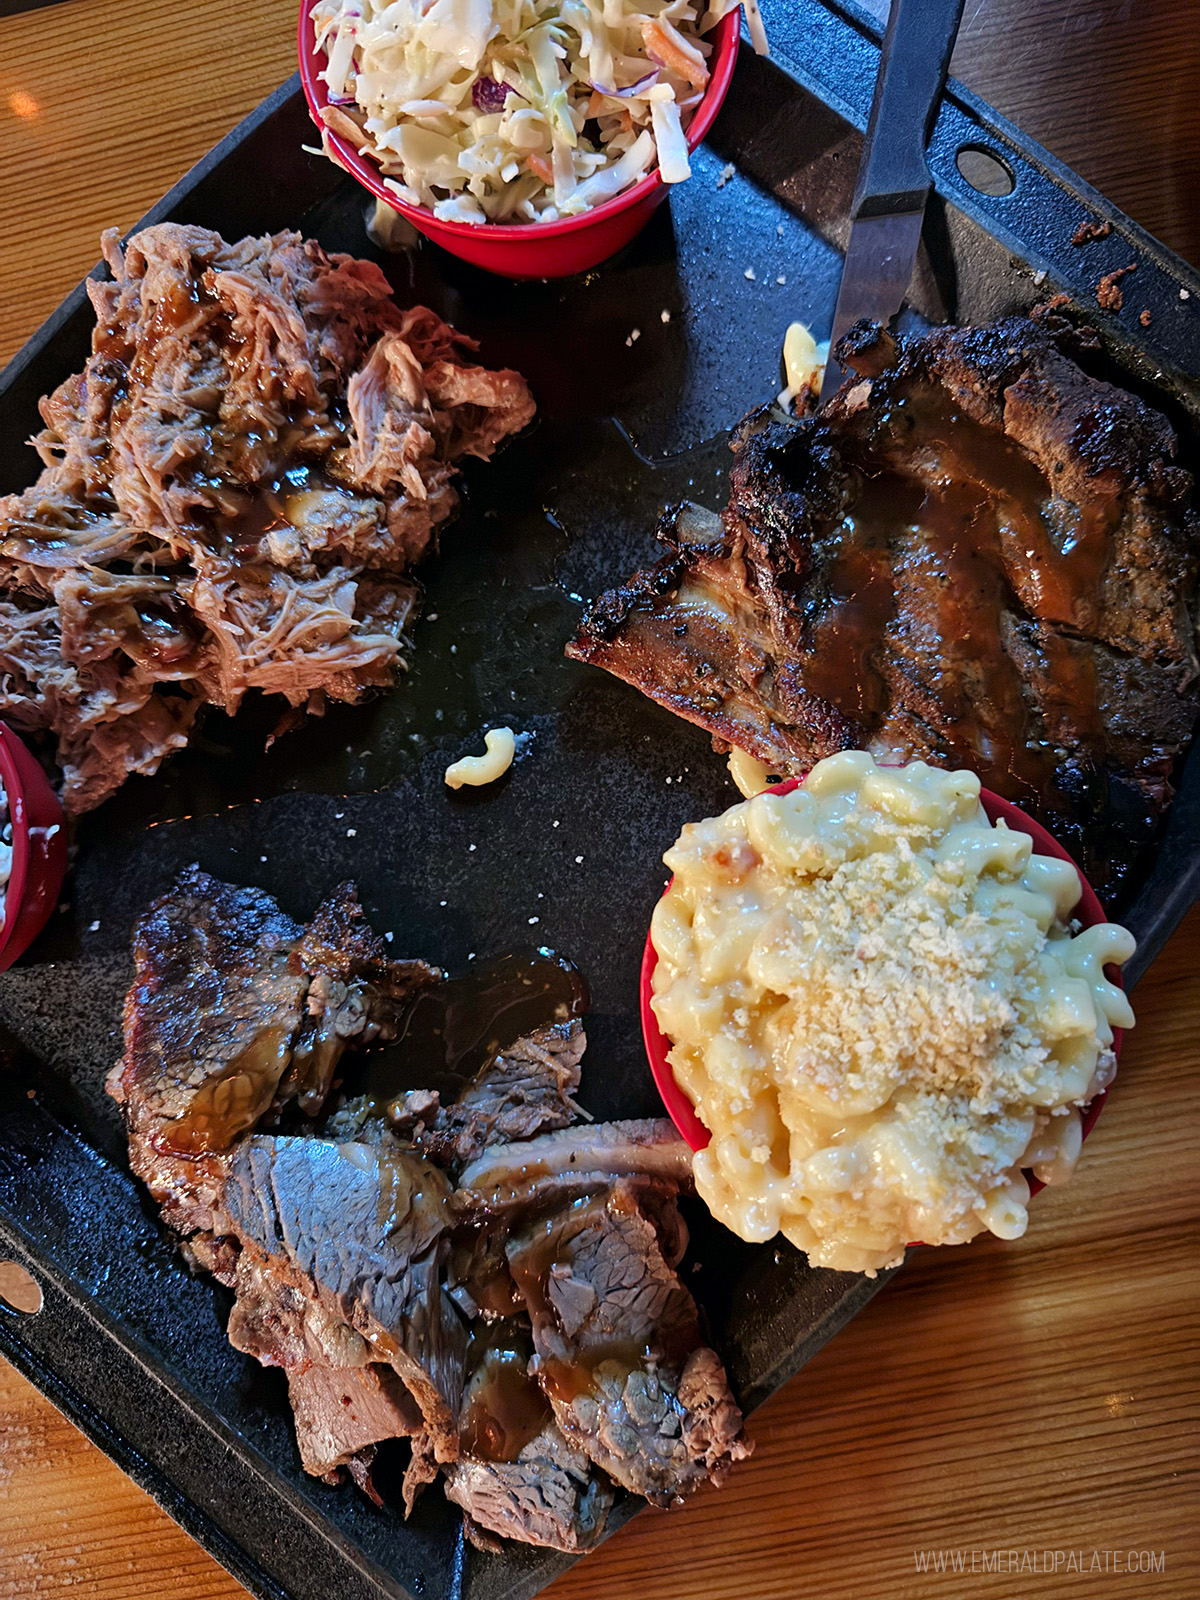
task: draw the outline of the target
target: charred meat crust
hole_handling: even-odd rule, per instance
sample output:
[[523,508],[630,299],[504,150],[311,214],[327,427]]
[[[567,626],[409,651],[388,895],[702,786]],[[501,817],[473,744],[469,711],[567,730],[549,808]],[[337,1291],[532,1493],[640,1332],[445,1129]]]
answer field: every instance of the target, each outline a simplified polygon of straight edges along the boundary
[[[235,1138],[253,1128],[273,1104],[299,1099],[303,1109],[315,1113],[324,1097],[310,1098],[314,1083],[328,1083],[344,1048],[389,1036],[403,1004],[442,975],[421,961],[392,961],[364,918],[352,884],[342,884],[327,897],[307,931],[286,916],[265,892],[224,884],[193,866],[181,873],[173,888],[153,903],[136,926],[133,948],[135,975],[124,1009],[125,1053],[109,1077],[109,1092],[125,1105],[142,1159],[203,1156],[228,1150]],[[334,957],[327,938],[336,929],[345,935],[345,948]]]
[[290,958],[303,931],[264,892],[221,884],[193,866],[181,874],[172,890],[154,902],[137,925],[134,941],[135,980],[125,1003],[125,1055],[119,1067],[121,1099],[141,1117],[153,1120],[155,1143],[183,1154],[227,1147],[235,1134],[252,1126],[269,1105],[300,1023],[307,982]]
[[898,340],[868,323],[852,329],[837,354],[853,375],[819,414],[798,420],[766,407],[734,430],[730,502],[705,541],[678,538],[683,509],[669,510],[659,530],[668,555],[592,603],[567,654],[604,667],[727,743],[746,749],[773,770],[797,774],[839,748],[866,747],[883,760],[923,759],[972,767],[987,786],[1024,806],[1058,833],[1110,900],[1170,801],[1170,772],[1200,712],[1195,630],[1200,529],[1169,423],[1140,399],[1088,375],[1073,357],[1094,341],[1047,310],[1043,316]]

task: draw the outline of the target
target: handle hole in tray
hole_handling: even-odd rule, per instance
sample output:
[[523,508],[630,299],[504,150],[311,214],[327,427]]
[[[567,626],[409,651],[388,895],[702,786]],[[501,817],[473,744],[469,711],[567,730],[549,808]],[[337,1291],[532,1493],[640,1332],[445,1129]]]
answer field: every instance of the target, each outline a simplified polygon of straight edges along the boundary
[[28,1315],[34,1315],[41,1311],[43,1304],[43,1294],[39,1285],[29,1272],[14,1261],[4,1259],[0,1264],[0,1304],[9,1309]]
[[981,145],[964,145],[956,154],[956,165],[960,174],[972,189],[981,194],[994,197],[1003,197],[1012,193],[1016,185],[1015,175],[1006,162],[995,152]]

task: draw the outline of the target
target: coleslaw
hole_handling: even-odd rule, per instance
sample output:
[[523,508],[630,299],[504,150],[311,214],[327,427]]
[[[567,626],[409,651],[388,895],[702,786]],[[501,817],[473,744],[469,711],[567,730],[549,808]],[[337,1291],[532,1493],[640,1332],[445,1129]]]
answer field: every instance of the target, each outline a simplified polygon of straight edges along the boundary
[[[665,184],[691,176],[685,129],[709,81],[707,33],[738,1],[720,0],[703,13],[687,0],[325,0],[319,0],[311,9],[317,48],[325,54],[326,130],[342,136],[379,164],[384,184],[406,203],[427,208],[442,220],[470,223],[540,223],[576,216],[624,191],[656,165]],[[746,16],[756,49],[767,51],[756,0],[746,0]]]

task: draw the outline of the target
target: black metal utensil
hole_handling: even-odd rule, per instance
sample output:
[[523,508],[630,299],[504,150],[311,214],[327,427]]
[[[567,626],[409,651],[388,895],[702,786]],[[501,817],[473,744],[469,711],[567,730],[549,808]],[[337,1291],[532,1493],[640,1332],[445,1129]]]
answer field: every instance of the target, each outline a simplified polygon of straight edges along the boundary
[[[943,90],[963,8],[963,0],[892,0],[851,215],[851,231],[831,332],[831,347],[862,317],[885,324],[900,310],[912,278],[927,200],[933,182],[925,153],[934,112]],[[821,390],[822,402],[838,388],[844,375],[832,357],[826,364]]]

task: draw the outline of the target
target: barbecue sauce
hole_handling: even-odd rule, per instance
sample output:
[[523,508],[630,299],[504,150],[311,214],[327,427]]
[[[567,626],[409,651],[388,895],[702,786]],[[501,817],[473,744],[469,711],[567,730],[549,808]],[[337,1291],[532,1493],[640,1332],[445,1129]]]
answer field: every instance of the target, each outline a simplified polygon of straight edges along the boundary
[[251,1042],[218,1073],[204,1080],[183,1114],[163,1124],[153,1141],[156,1148],[166,1153],[193,1156],[226,1151],[238,1135],[254,1127],[270,1105],[289,1058],[292,1033],[290,1027],[262,1027]]
[[805,668],[804,687],[859,723],[876,722],[886,709],[888,697],[885,683],[872,662],[878,642],[895,609],[890,532],[897,522],[912,521],[919,512],[920,495],[914,486],[903,485],[905,493],[897,494],[898,485],[881,479],[864,481],[861,503],[845,518],[836,553],[829,567],[829,599],[816,625],[812,654]]
[[477,963],[465,973],[420,993],[407,1013],[395,1043],[364,1056],[351,1093],[363,1093],[377,1109],[411,1088],[435,1089],[444,1094],[457,1092],[494,1054],[539,1027],[583,1015],[588,1006],[588,992],[582,975],[568,959],[543,948]]
[[516,1287],[508,1267],[503,1238],[472,1229],[460,1231],[452,1240],[448,1261],[448,1281],[453,1287],[464,1290],[477,1310],[487,1322],[515,1317],[524,1313],[525,1304]]
[[[217,524],[222,539],[228,543],[237,558],[252,561],[258,557],[262,540],[269,532],[293,526],[292,503],[329,485],[316,468],[308,464],[297,463],[270,471],[258,481],[248,483],[224,482],[208,490],[218,507]],[[246,455],[258,449],[260,440],[248,434],[242,441]]]
[[[289,528],[302,529],[307,519],[320,511],[316,502],[336,498],[345,508],[348,496],[313,460],[314,442],[323,430],[325,452],[338,436],[337,426],[307,405],[292,406],[293,417],[280,423],[278,437],[264,437],[254,428],[239,428],[214,415],[205,425],[208,444],[202,455],[185,463],[186,474],[201,498],[196,510],[197,530],[209,533],[238,560],[261,560],[260,542],[268,532]],[[226,386],[243,376],[255,354],[253,343],[238,335],[227,310],[217,309],[211,271],[172,283],[138,331],[136,343],[130,341],[131,330],[118,324],[97,325],[92,349],[125,369],[114,395],[112,429],[117,431],[128,418],[136,394],[148,391],[162,341],[181,334],[192,338],[206,313],[211,317],[213,338],[222,351]]]
[[[702,1341],[693,1305],[690,1316],[681,1314],[669,1295],[659,1309],[654,1325],[640,1335],[594,1336],[605,1320],[601,1315],[583,1341],[567,1341],[564,1356],[541,1355],[538,1366],[539,1380],[548,1395],[565,1405],[599,1393],[604,1379],[619,1391],[633,1372],[667,1369],[677,1377],[689,1355]],[[528,1307],[534,1324],[560,1329],[560,1319],[549,1299],[548,1286],[554,1269],[570,1268],[573,1241],[607,1211],[614,1219],[627,1207],[637,1208],[620,1185],[578,1199],[545,1220],[523,1248],[508,1257],[512,1277]],[[645,1305],[638,1303],[632,1315],[645,1318]],[[553,1343],[564,1345],[560,1334]],[[680,1297],[687,1295],[680,1285]]]
[[378,1164],[379,1190],[377,1206],[377,1219],[386,1239],[398,1234],[411,1219],[416,1226],[426,1225],[435,1229],[448,1214],[450,1203],[450,1185],[444,1174],[430,1163],[404,1152],[372,1151],[372,1157]]
[[527,1336],[518,1328],[510,1325],[484,1337],[484,1352],[467,1385],[460,1420],[460,1438],[464,1455],[484,1461],[515,1462],[521,1450],[542,1432],[551,1419],[551,1404],[528,1369],[532,1351]]
[[[1048,479],[1012,440],[965,417],[941,394],[919,393],[895,400],[876,437],[863,447],[857,495],[841,522],[826,536],[825,597],[808,620],[803,686],[856,722],[862,741],[907,759],[912,717],[933,734],[935,759],[972,768],[986,786],[1012,800],[1055,804],[1059,758],[1054,730],[1042,727],[1027,698],[1022,672],[1005,645],[1005,627],[1029,616],[1069,629],[1094,627],[1111,552],[1111,519],[1105,506],[1088,505],[1074,526],[1061,525]],[[1053,633],[1037,640],[1060,713],[1082,736],[1103,740],[1091,655]]]

